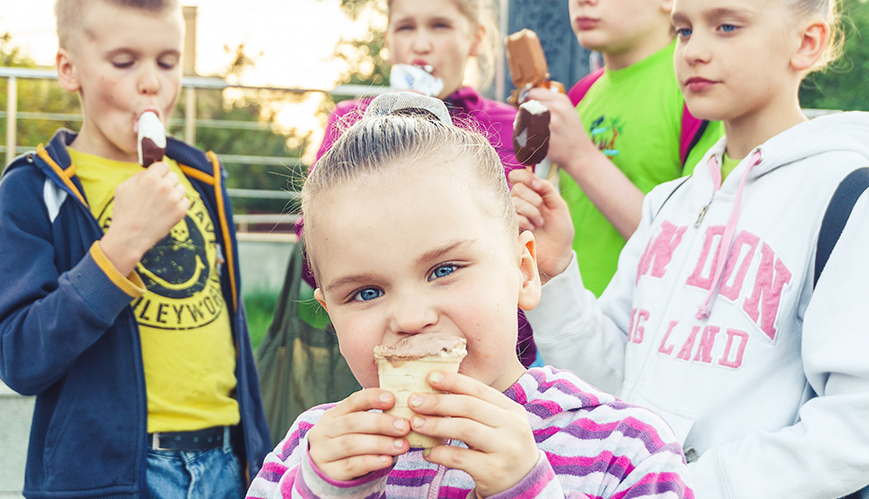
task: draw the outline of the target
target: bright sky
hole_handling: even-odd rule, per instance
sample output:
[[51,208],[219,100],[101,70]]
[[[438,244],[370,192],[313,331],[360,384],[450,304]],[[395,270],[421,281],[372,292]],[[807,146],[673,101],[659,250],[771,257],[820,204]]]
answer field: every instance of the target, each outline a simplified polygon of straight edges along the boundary
[[[340,11],[340,0],[181,0],[184,6],[197,6],[198,17],[197,32],[198,42],[196,68],[201,75],[213,74],[225,68],[232,59],[223,46],[234,48],[243,42],[247,54],[254,56],[262,52],[262,56],[255,58],[256,65],[244,75],[243,84],[330,89],[342,71],[341,63],[329,60],[335,45],[342,35],[346,38],[354,38],[364,33],[369,19],[353,23]],[[57,47],[53,10],[54,0],[0,0],[0,35],[9,32],[15,45],[23,47],[26,53],[40,65],[52,65]],[[313,117],[317,102],[297,104],[281,116],[281,122],[304,130],[320,128],[320,124]]]

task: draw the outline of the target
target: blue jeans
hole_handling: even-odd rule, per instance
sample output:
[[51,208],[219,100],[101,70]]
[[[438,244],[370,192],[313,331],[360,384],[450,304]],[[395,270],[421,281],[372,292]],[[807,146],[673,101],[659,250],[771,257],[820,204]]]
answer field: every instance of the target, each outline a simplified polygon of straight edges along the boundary
[[148,449],[147,454],[146,485],[149,497],[153,499],[239,499],[244,497],[245,490],[242,484],[239,460],[232,451],[228,428],[225,433],[223,447],[201,452],[185,452]]

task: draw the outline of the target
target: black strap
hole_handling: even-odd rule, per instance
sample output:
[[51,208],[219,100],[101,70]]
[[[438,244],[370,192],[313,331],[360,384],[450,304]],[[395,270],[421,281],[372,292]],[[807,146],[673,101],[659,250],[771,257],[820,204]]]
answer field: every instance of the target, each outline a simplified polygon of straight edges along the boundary
[[652,220],[654,220],[659,215],[665,204],[666,204],[679,188],[683,186],[691,177],[691,175],[683,177],[682,181],[671,191],[659,207],[654,216]]
[[817,283],[832,252],[849,218],[854,206],[858,199],[869,186],[869,166],[853,171],[841,181],[829,203],[822,222],[817,243],[815,262],[814,287]]

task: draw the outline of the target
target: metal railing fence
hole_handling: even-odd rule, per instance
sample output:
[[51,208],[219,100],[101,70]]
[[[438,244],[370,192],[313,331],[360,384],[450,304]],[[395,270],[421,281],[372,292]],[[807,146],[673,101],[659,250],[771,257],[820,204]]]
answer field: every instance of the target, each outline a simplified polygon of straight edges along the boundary
[[[185,101],[185,113],[183,118],[170,118],[168,126],[183,126],[185,142],[194,143],[197,128],[214,128],[244,130],[270,130],[276,128],[273,124],[257,122],[230,120],[196,119],[196,91],[202,89],[222,90],[229,88],[256,91],[265,90],[299,95],[314,92],[337,96],[355,97],[370,96],[388,91],[388,87],[380,87],[356,85],[340,85],[331,90],[310,88],[257,86],[231,84],[220,78],[200,77],[183,77],[182,84]],[[18,68],[0,67],[0,78],[7,78],[7,94],[6,111],[0,111],[0,119],[6,122],[6,145],[0,147],[0,154],[5,154],[5,164],[9,164],[17,155],[34,149],[35,145],[18,145],[17,140],[17,120],[80,122],[84,120],[81,114],[52,113],[24,110],[18,111],[18,79],[58,80],[54,69]],[[298,157],[286,156],[230,155],[215,151],[224,163],[253,165],[284,166],[300,161]],[[297,216],[282,213],[267,214],[237,214],[233,217],[240,230],[245,230],[249,224],[282,224],[294,222]],[[243,189],[228,189],[229,197],[238,198],[284,200],[289,202],[297,197],[299,193],[281,190]]]

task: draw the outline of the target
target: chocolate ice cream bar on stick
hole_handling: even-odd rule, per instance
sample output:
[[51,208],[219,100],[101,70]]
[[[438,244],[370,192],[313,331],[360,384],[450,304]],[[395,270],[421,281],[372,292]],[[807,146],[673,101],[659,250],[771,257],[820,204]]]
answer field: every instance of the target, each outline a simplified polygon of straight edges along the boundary
[[138,158],[141,165],[146,168],[155,162],[162,161],[165,154],[166,146],[166,138],[164,126],[157,116],[152,111],[147,111],[141,115],[138,121]]
[[535,32],[527,29],[523,29],[506,37],[505,46],[507,60],[513,84],[516,88],[508,99],[510,103],[517,106],[524,102],[524,95],[528,89],[536,87],[550,88],[565,94],[564,86],[560,83],[551,81],[548,69],[548,65],[539,39]]
[[547,156],[550,134],[549,124],[550,120],[550,111],[542,104],[535,100],[529,100],[520,105],[514,122],[513,139],[513,147],[516,158],[525,165],[528,171],[533,171],[533,166],[543,161]]

